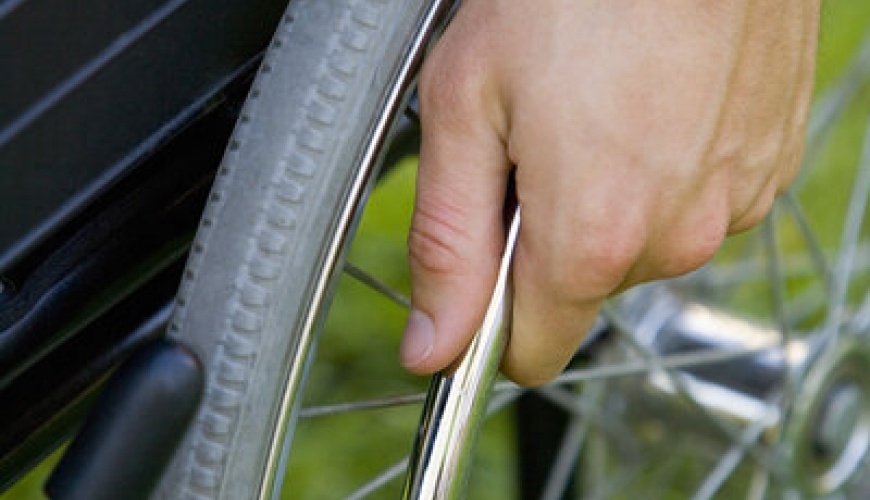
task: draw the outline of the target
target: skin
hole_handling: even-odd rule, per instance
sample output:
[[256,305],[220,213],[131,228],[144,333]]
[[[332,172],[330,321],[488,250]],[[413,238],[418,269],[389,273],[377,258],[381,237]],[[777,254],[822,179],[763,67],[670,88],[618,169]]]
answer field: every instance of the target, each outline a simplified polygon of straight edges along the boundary
[[466,0],[424,67],[420,82],[423,137],[416,203],[409,241],[414,301],[401,351],[402,364],[416,373],[430,373],[446,367],[460,355],[480,323],[494,283],[504,238],[501,216],[508,176],[513,168],[523,219],[515,260],[513,330],[501,370],[522,385],[539,385],[555,377],[572,357],[606,298],[638,283],[685,274],[709,260],[728,234],[746,230],[763,219],[777,195],[788,187],[798,171],[812,89],[821,0]]

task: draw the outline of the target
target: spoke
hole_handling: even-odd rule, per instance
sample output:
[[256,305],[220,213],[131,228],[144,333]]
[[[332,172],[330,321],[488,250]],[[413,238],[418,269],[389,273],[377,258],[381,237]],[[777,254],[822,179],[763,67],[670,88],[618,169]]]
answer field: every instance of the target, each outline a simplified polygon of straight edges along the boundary
[[601,419],[602,415],[594,403],[586,400],[592,399],[591,393],[584,392],[583,397],[571,392],[562,387],[547,385],[535,390],[536,394],[547,401],[559,407],[567,413],[575,417],[580,418]]
[[592,496],[592,492],[602,490],[606,484],[608,463],[608,452],[606,440],[600,433],[592,433],[588,440],[589,441],[584,454],[584,468],[581,480],[582,493],[581,498],[587,498]]
[[[702,281],[704,287],[713,289],[728,288],[749,283],[765,281],[766,277],[764,273],[765,264],[764,260],[758,257],[739,258],[725,263],[719,263],[703,268],[704,272]],[[787,278],[797,278],[811,276],[815,274],[825,276],[827,286],[832,280],[832,272],[828,263],[832,258],[820,249],[820,255],[814,256],[814,251],[810,249],[810,258],[803,254],[781,256],[783,276]],[[860,245],[855,268],[865,271],[870,267],[870,257],[866,256],[866,251],[870,251],[870,245],[864,243]],[[694,284],[695,273],[685,278],[676,278],[677,282],[687,281]],[[807,239],[808,249],[813,244]]]
[[[664,373],[670,381],[675,389],[686,401],[690,405],[712,425],[732,440],[735,444],[743,444],[743,438],[740,431],[724,420],[713,414],[700,402],[696,399],[692,391],[688,389],[682,376],[673,369],[662,366],[659,356],[647,347],[638,342],[633,333],[633,329],[622,320],[608,303],[601,309],[605,316],[620,334],[627,344],[649,363],[655,372]],[[751,443],[747,448],[750,454],[773,473],[777,475],[782,475],[784,471],[778,465],[779,461],[776,453]]]
[[547,485],[542,496],[542,500],[559,500],[563,495],[572,477],[578,457],[589,431],[589,420],[577,417],[572,418],[554,464],[547,481]]
[[[853,322],[852,326],[855,331],[862,332],[864,336],[870,334],[870,294],[867,294],[853,316]],[[858,261],[868,260],[866,256],[870,253],[866,247],[868,245],[860,245]]]
[[349,413],[370,410],[390,408],[422,403],[425,399],[425,393],[418,393],[361,401],[335,404],[310,407],[302,409],[299,414],[300,418],[310,418]]
[[626,465],[621,467],[621,472],[608,482],[604,484],[598,489],[586,497],[590,500],[608,499],[613,497],[615,493],[619,492],[636,480],[643,470],[643,465],[634,465],[630,467]]
[[[423,403],[427,397],[425,392],[414,393],[381,398],[307,407],[299,411],[300,418],[313,418],[352,413],[364,411],[385,409],[406,406]],[[497,395],[490,402],[489,411],[497,411],[508,405],[527,390],[515,384],[504,384]]]
[[636,450],[637,446],[626,437],[633,435],[631,431],[621,419],[610,419],[605,417],[598,408],[595,402],[595,398],[599,395],[598,391],[586,391],[583,396],[578,398],[576,394],[572,394],[561,388],[554,386],[546,386],[537,389],[536,393],[542,398],[559,407],[574,418],[589,420],[614,439],[620,442],[624,449]]
[[684,446],[678,445],[677,449],[671,453],[665,458],[663,463],[651,471],[648,475],[651,479],[652,484],[644,488],[644,498],[664,498],[668,493],[668,487],[672,484],[681,464],[681,459],[684,453]]
[[675,278],[671,282],[680,283],[684,282],[702,289],[696,293],[708,294],[724,290],[728,290],[738,285],[754,281],[759,281],[759,272],[763,265],[762,261],[757,256],[755,249],[758,243],[756,237],[743,242],[739,250],[739,255],[724,262],[720,258],[681,278]]
[[363,500],[391,482],[401,477],[408,467],[408,458],[406,457],[385,470],[380,474],[345,498],[345,500]]
[[[750,349],[730,351],[724,351],[716,349],[706,349],[698,352],[670,355],[658,358],[658,362],[663,369],[679,369],[703,366],[745,358],[766,353],[781,348],[777,343]],[[656,370],[646,360],[638,360],[616,364],[591,368],[571,370],[566,372],[548,385],[568,385],[598,380],[615,379],[646,374]],[[520,387],[510,382],[502,382],[495,385],[497,390],[505,390]]]
[[[409,462],[409,457],[406,456],[401,460],[383,471],[380,474],[345,498],[345,500],[361,500],[373,494],[381,488],[400,477],[407,469]],[[499,394],[492,398],[487,409],[487,416],[490,416],[511,404],[519,395],[520,391],[516,391]]]
[[862,46],[836,86],[829,90],[819,99],[810,114],[807,136],[807,153],[804,159],[804,166],[801,170],[799,182],[807,178],[810,170],[807,166],[815,164],[815,158],[822,148],[834,127],[834,123],[845,111],[850,104],[857,96],[870,74],[870,34],[865,38]]
[[715,495],[744,459],[749,448],[755,444],[767,425],[766,418],[754,422],[743,431],[738,439],[722,457],[692,498],[692,500],[709,500]]
[[489,402],[487,409],[487,415],[490,416],[496,413],[511,404],[523,394],[527,390],[523,389],[516,389],[493,394]]
[[[608,464],[606,440],[596,433],[590,433],[588,437],[584,455],[584,465],[581,476],[581,485],[589,487],[583,489],[580,498],[611,498],[615,493],[620,493],[622,498],[634,498],[636,490],[641,489],[640,498],[649,499],[666,497],[670,498],[668,489],[677,474],[684,459],[686,447],[685,443],[668,440],[664,445],[660,444],[651,449],[646,460],[638,461],[639,455],[616,457],[612,464]],[[608,481],[607,468],[612,465],[623,473]]]
[[[579,455],[586,444],[592,422],[600,425],[602,421],[597,402],[600,400],[604,386],[600,384],[589,384],[583,388],[583,394],[579,396],[570,394],[566,390],[553,387],[546,387],[537,391],[539,395],[552,402],[556,400],[568,405],[568,410],[572,415],[571,422],[548,479],[543,498],[547,500],[557,500],[563,496],[576,468]],[[614,436],[623,440],[629,433],[620,432]]]
[[[779,246],[777,236],[778,231],[777,216],[777,207],[775,204],[770,215],[765,221],[763,229],[764,241],[768,263],[768,277],[770,285],[771,300],[774,314],[779,327],[781,348],[785,353],[792,340],[792,325],[785,306],[786,284],[782,271]],[[784,408],[789,408],[788,405],[796,391],[795,383],[792,377],[786,376],[784,381],[783,394]]]
[[791,339],[791,326],[787,321],[787,315],[785,304],[786,285],[781,266],[780,255],[777,239],[776,205],[774,206],[770,215],[763,224],[764,243],[767,257],[767,274],[770,285],[772,308],[778,324],[781,336],[781,346],[786,347]]
[[352,277],[367,286],[399,305],[406,309],[410,309],[411,305],[410,299],[393,288],[350,262],[346,262],[344,268],[345,272]]
[[852,328],[856,331],[865,336],[870,335],[870,293],[865,297],[864,301],[854,316],[853,321]]
[[851,276],[860,238],[860,234],[870,196],[870,123],[868,123],[864,139],[863,149],[860,161],[858,175],[851,196],[845,223],[841,237],[840,253],[837,259],[834,277],[832,294],[828,319],[825,328],[826,341],[831,345],[835,345],[840,331],[840,323],[844,317]]
[[833,279],[833,273],[821,243],[818,239],[793,191],[789,190],[781,197],[781,202],[789,211],[792,216],[793,220],[797,223],[798,229],[804,242],[815,267],[822,278],[826,288],[830,292]]
[[747,500],[765,500],[767,497],[770,484],[770,474],[763,467],[757,466],[754,469],[747,495]]
[[820,286],[808,286],[795,297],[790,302],[792,306],[788,314],[787,320],[789,325],[799,325],[810,318],[818,314],[822,314],[826,310],[829,299],[829,293],[820,290]]
[[[643,361],[632,361],[619,364],[590,368],[571,370],[567,371],[555,380],[538,390],[565,385],[572,385],[587,382],[622,378],[646,374],[652,370],[649,364]],[[345,413],[388,408],[421,403],[427,395],[423,392],[382,398],[315,406],[304,408],[299,412],[301,418],[313,418]],[[777,344],[757,348],[734,351],[708,350],[692,353],[670,355],[659,358],[662,367],[668,369],[676,369],[696,367],[731,361],[766,353],[774,349],[780,349]],[[498,393],[505,393],[512,398],[519,397],[526,389],[510,381],[500,381],[495,384],[494,391]]]
[[[685,277],[673,279],[677,284],[686,283],[694,287],[703,287],[703,291],[729,289],[739,285],[765,281],[766,277],[764,271],[765,265],[764,260],[756,256],[736,259],[728,262],[717,262]],[[825,277],[821,280],[829,294],[834,275],[830,264],[834,256],[823,250],[809,225],[804,229],[800,229],[809,251],[805,254],[781,256],[783,276],[788,279],[806,277],[815,275]],[[852,271],[866,273],[870,268],[870,245],[865,241],[859,244]],[[799,227],[805,223],[795,217]],[[790,209],[790,205],[785,203],[785,208]]]

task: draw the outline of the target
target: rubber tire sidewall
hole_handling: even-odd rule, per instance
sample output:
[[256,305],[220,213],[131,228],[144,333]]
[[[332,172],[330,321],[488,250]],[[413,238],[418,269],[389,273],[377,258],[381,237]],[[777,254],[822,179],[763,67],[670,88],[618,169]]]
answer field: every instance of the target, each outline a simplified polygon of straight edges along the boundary
[[294,0],[289,6],[263,62],[224,157],[190,254],[170,328],[170,335],[193,347],[206,368],[206,391],[201,408],[154,496],[163,499],[255,499],[286,375],[295,352],[300,324],[311,298],[324,250],[332,239],[336,217],[346,203],[347,195],[372,124],[380,114],[384,93],[425,9],[426,0]]

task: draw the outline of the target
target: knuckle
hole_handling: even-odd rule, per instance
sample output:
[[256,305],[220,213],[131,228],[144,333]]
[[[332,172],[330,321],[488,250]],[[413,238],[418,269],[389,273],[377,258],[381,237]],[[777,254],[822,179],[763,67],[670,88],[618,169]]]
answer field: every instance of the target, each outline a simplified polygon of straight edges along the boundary
[[768,212],[768,207],[763,208],[756,208],[747,213],[745,217],[742,219],[741,224],[743,228],[742,230],[747,230],[755,227],[761,223],[765,218]]
[[437,275],[446,275],[454,273],[461,259],[453,249],[450,243],[440,233],[424,228],[412,228],[409,234],[408,243],[410,257],[412,266],[416,266],[428,274]]
[[[543,385],[553,380],[560,374],[570,361],[571,353],[575,352],[574,343],[560,343],[565,348],[557,354],[551,353],[542,353],[533,345],[525,345],[521,348],[517,347],[512,339],[508,345],[500,367],[503,374],[511,380],[524,387],[531,388]],[[548,336],[551,332],[538,332]],[[543,335],[536,335],[537,339]],[[557,339],[554,343],[559,343]]]
[[463,62],[461,57],[447,63],[443,62],[445,56],[436,49],[422,69],[418,85],[418,93],[420,105],[420,112],[424,119],[430,118],[441,119],[457,114],[461,115],[470,112],[477,106],[478,98],[478,70]]
[[584,243],[570,250],[568,255],[551,259],[552,264],[547,273],[548,290],[558,300],[568,303],[582,302],[610,294],[622,281],[642,255],[646,242],[645,232],[622,227],[616,227],[600,231],[591,238],[584,238]]
[[610,228],[595,238],[594,242],[585,248],[586,259],[577,264],[591,270],[607,282],[615,285],[619,283],[640,258],[646,246],[646,228],[623,226]]
[[432,275],[451,275],[464,268],[466,261],[459,250],[463,242],[467,239],[463,231],[457,226],[451,223],[448,216],[436,210],[419,206],[415,213],[408,237],[409,255],[412,267],[416,267],[426,273]]
[[716,255],[725,237],[725,232],[718,226],[708,226],[699,228],[692,232],[690,236],[674,238],[669,243],[664,254],[657,263],[657,271],[653,277],[657,279],[662,278],[670,278],[686,274],[695,270],[707,263]]
[[746,231],[755,227],[765,220],[772,207],[776,197],[776,190],[767,188],[755,202],[751,208],[733,222],[729,228],[729,233],[732,234]]

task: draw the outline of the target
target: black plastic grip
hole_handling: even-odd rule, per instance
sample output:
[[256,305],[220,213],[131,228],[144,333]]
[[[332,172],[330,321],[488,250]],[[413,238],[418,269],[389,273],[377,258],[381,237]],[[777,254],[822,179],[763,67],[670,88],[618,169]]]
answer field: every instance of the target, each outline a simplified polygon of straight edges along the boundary
[[108,383],[89,417],[53,472],[46,486],[48,497],[55,500],[147,499],[169,461],[188,424],[195,413],[204,388],[203,369],[196,356],[187,348],[173,341],[161,339],[142,349],[121,366]]

